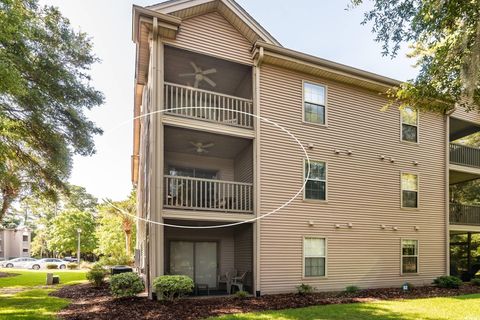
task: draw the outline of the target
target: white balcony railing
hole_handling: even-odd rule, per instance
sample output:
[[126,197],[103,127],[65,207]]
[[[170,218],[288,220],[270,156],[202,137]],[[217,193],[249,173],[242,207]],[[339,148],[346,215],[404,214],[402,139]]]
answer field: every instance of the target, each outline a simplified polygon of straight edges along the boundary
[[164,204],[164,208],[172,208],[192,210],[219,211],[233,213],[253,213],[253,187],[252,183],[247,183],[218,180],[166,175],[164,178],[165,185]]
[[251,115],[253,112],[253,107],[252,100],[236,97],[182,85],[165,82],[164,89],[164,109],[168,110],[166,113],[192,118],[200,119],[238,127],[249,128],[253,128],[253,120]]

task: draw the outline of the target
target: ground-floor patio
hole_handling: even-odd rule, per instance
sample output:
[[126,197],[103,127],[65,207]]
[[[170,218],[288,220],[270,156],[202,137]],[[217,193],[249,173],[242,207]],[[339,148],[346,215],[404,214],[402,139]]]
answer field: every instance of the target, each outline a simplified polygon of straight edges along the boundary
[[462,231],[450,231],[450,274],[459,277],[464,281],[468,281],[476,275],[480,270],[480,232]]
[[[233,291],[241,291],[253,292],[253,225],[248,223],[229,227],[206,229],[190,229],[166,227],[164,231],[164,266],[165,274],[186,275],[192,278],[195,284],[194,295],[210,295],[229,294]],[[186,222],[167,220],[167,224],[186,224]],[[200,223],[196,222],[196,226],[208,225],[212,222]]]

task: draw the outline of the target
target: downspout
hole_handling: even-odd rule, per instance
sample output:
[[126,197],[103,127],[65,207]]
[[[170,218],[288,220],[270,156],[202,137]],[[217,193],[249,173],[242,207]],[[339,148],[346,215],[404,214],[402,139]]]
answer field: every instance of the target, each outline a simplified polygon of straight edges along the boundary
[[446,144],[445,153],[445,167],[446,165],[445,176],[446,187],[445,190],[445,213],[446,211],[445,217],[446,221],[445,226],[446,231],[445,232],[446,236],[445,241],[446,249],[446,253],[445,262],[446,260],[445,273],[446,275],[450,275],[450,230],[449,226],[450,206],[450,194],[449,190],[450,186],[449,181],[449,172],[450,154],[449,150],[450,138],[449,134],[450,130],[450,116],[455,110],[455,108],[446,113],[445,126],[446,130],[445,135],[445,146]]

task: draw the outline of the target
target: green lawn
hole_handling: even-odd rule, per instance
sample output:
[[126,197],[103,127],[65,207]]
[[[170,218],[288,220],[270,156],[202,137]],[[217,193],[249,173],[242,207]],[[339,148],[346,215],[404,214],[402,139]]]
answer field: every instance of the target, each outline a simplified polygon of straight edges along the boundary
[[[39,271],[18,269],[10,269],[0,268],[0,272],[5,272],[19,274],[19,275],[14,277],[0,278],[0,288],[16,286],[32,286],[45,285],[46,281],[46,270]],[[65,284],[70,283],[77,281],[86,280],[85,275],[85,271],[69,270],[50,270],[47,272],[51,272],[56,275],[59,275],[61,284]]]
[[332,320],[344,319],[353,320],[445,320],[469,320],[480,319],[480,294],[474,294],[456,297],[438,298],[373,302],[369,303],[317,306],[305,308],[232,315],[215,318],[210,319],[225,320]]
[[[48,296],[48,294],[60,286],[46,287],[36,287],[45,285],[47,271],[35,271],[15,269],[0,269],[1,272],[15,273],[20,275],[14,277],[0,278],[0,320],[15,319],[55,319],[55,313],[70,304],[68,300],[55,297]],[[49,270],[60,277],[61,286],[67,284],[71,284],[85,280],[85,271],[71,271]]]

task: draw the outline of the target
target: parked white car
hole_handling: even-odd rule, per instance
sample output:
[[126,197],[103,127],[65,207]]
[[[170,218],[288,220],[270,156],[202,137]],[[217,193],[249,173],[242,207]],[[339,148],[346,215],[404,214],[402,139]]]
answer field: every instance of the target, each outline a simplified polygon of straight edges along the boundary
[[23,268],[27,265],[31,263],[36,261],[36,259],[32,258],[15,258],[13,259],[1,262],[0,265],[1,267],[10,268]]
[[65,269],[68,263],[68,262],[65,261],[60,259],[54,258],[43,258],[30,263],[26,265],[27,270],[28,269],[35,269],[33,270],[45,269],[48,264],[56,264],[58,267],[58,269]]

